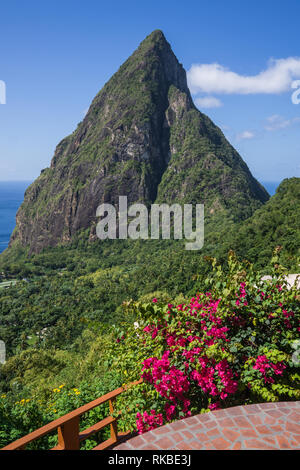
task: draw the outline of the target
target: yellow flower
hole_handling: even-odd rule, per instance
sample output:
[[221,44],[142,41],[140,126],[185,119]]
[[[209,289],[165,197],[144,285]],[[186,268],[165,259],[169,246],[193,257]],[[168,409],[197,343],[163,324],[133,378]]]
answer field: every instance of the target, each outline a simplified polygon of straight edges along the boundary
[[60,389],[64,387],[66,385],[64,384],[63,384],[59,386]]
[[4,394],[0,396],[2,397],[0,398],[6,398],[6,395]]

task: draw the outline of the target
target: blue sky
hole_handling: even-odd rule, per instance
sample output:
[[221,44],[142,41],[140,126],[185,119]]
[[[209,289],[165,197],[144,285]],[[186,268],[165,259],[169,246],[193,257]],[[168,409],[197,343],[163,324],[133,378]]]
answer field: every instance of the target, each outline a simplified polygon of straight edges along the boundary
[[[103,2],[90,0],[32,1],[11,0],[1,5],[0,49],[0,79],[6,83],[6,104],[0,104],[0,180],[30,180],[38,176],[41,169],[49,166],[55,147],[60,140],[74,130],[96,93],[149,33],[155,29],[163,30],[176,55],[196,84],[194,97],[200,109],[211,117],[241,154],[255,176],[262,182],[279,181],[286,177],[300,176],[300,106],[291,102],[291,80],[300,79],[298,67],[300,63],[299,34],[300,0],[254,0],[248,1],[222,0],[177,2],[168,0]],[[202,64],[209,64],[215,78],[211,80]],[[268,82],[274,85],[274,91],[270,92]],[[295,63],[287,62],[296,57]]]

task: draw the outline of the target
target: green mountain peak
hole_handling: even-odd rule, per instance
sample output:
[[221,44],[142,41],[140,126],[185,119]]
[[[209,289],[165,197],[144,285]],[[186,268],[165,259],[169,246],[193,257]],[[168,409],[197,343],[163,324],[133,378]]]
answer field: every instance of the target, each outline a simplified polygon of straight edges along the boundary
[[249,216],[268,199],[268,194],[253,177],[244,161],[228,142],[219,128],[195,107],[187,85],[186,72],[175,56],[162,31],[156,30],[145,38],[135,52],[130,56],[96,96],[83,120],[74,132],[59,143],[50,165],[27,190],[24,202],[18,212],[16,229],[12,236],[11,245],[18,241],[32,252],[37,252],[46,247],[68,242],[81,230],[89,230],[89,240],[95,239],[96,209],[103,202],[109,202],[117,206],[119,195],[127,195],[129,203],[142,202],[148,205],[157,202],[204,203],[209,221],[217,216],[238,221]]

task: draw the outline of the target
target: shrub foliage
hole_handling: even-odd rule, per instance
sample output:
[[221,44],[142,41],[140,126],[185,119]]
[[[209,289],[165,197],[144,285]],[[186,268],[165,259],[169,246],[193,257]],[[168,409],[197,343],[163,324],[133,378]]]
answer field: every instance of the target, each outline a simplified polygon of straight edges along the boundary
[[159,302],[155,297],[151,303],[144,304],[133,302],[126,303],[126,309],[135,314],[136,322],[125,329],[116,328],[116,337],[109,354],[111,366],[120,373],[125,383],[143,377],[143,383],[128,390],[119,400],[119,407],[122,412],[121,421],[124,428],[137,428],[141,433],[158,426],[194,414],[231,406],[262,402],[299,399],[299,375],[297,371],[299,346],[297,340],[299,329],[299,292],[296,287],[290,288],[284,278],[284,270],[278,263],[278,252],[274,253],[272,279],[264,282],[250,263],[238,261],[231,251],[226,272],[212,258],[213,274],[206,280],[207,292],[198,292],[185,304],[174,305]]

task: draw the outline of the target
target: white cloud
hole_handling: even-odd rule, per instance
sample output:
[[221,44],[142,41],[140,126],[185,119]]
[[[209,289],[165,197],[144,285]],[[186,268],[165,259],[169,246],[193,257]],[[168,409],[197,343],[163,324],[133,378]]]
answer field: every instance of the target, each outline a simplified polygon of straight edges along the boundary
[[204,97],[199,97],[195,99],[195,102],[198,107],[199,105],[199,108],[213,108],[220,107],[224,104],[217,98],[212,96],[208,96]]
[[271,59],[268,64],[267,68],[256,75],[251,76],[241,75],[217,63],[209,64],[193,64],[187,74],[188,79],[188,83],[192,93],[204,92],[207,93],[232,94],[256,94],[260,93],[267,94],[278,94],[290,90],[293,80],[300,77],[300,57],[290,57],[285,59]]
[[255,137],[255,134],[252,132],[247,130],[237,135],[237,138],[238,140],[251,139]]
[[287,119],[286,120],[283,116],[276,114],[267,118],[267,124],[264,128],[268,131],[272,131],[277,130],[284,129],[298,122],[300,122],[300,118],[296,117],[297,118]]

